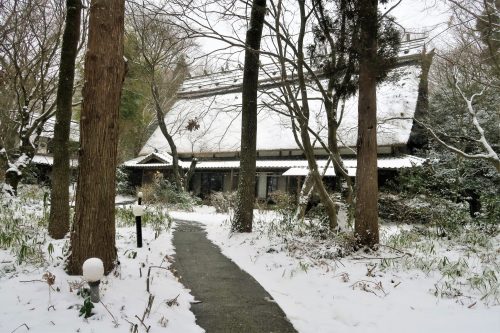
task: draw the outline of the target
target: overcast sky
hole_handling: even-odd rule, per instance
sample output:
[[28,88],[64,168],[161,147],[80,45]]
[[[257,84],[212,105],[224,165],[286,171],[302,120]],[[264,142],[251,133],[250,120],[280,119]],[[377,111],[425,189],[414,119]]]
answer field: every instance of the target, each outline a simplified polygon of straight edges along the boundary
[[[418,32],[428,32],[430,41],[429,48],[438,48],[447,34],[442,32],[446,30],[450,14],[449,10],[443,0],[402,0],[400,4],[391,11],[391,15],[395,16],[398,23],[402,26],[411,31]],[[222,42],[212,39],[205,38],[198,41],[200,47],[199,54],[206,54],[228,46]],[[228,64],[230,68],[235,68],[238,62],[243,63],[243,55],[241,54],[230,56],[231,53],[242,53],[237,49],[228,52],[227,49],[220,58],[224,59],[231,58],[236,59]],[[216,25],[224,34],[234,34],[224,22],[220,22]],[[384,12],[399,2],[396,0],[392,0],[387,4],[383,5],[379,4],[380,12]],[[225,64],[219,60],[212,70],[217,70]],[[238,33],[243,39],[246,32],[243,25]]]

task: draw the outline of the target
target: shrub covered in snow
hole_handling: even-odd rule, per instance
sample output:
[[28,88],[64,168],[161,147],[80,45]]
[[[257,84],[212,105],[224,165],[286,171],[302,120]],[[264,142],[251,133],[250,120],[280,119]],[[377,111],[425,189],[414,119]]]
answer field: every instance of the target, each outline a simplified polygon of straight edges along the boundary
[[410,196],[381,193],[379,197],[379,216],[384,220],[398,223],[421,224],[428,224],[442,227],[448,229],[453,229],[470,221],[469,211],[467,206],[463,203],[456,203],[434,196],[429,196],[421,195],[413,197]]
[[[448,206],[448,212],[453,214],[457,207],[464,210],[472,217],[475,223],[497,224],[500,216],[500,175],[485,162],[473,160],[462,160],[453,155],[446,153],[431,151],[428,156],[433,161],[420,168],[412,168],[401,170],[398,177],[384,189],[399,195],[400,200],[414,200],[427,202],[433,208],[437,206]],[[390,198],[385,197],[380,207],[382,211],[387,208],[382,204],[391,204]],[[422,210],[423,214],[427,213]]]
[[126,169],[122,167],[118,167],[116,170],[116,190],[117,194],[127,195],[131,195],[135,194],[135,190],[129,181],[129,176]]
[[[172,219],[165,209],[160,206],[156,205],[146,205],[144,210],[144,214],[142,216],[142,226],[150,226],[155,232],[155,239],[164,231],[168,231],[171,227]],[[131,207],[116,207],[116,220],[118,226],[131,226],[135,225],[135,216]]]
[[209,204],[215,208],[217,213],[229,213],[230,209],[234,209],[236,202],[236,198],[237,192],[212,192],[208,198]]
[[198,198],[194,197],[187,192],[178,190],[167,180],[164,177],[161,173],[156,173],[152,182],[144,185],[138,190],[143,193],[143,199],[144,203],[151,204],[161,203],[166,204],[173,208],[191,211],[193,207],[201,202]]
[[285,210],[292,209],[293,209],[296,202],[295,197],[288,193],[283,191],[274,191],[269,194],[268,203],[269,207],[272,208],[280,210],[285,209]]
[[25,185],[19,187],[18,197],[5,196],[1,198],[2,202],[0,206],[0,249],[8,250],[13,256],[18,264],[26,262],[39,264],[45,262],[44,250],[45,242],[48,237],[46,229],[48,214],[48,207],[44,204],[45,192],[37,186]]

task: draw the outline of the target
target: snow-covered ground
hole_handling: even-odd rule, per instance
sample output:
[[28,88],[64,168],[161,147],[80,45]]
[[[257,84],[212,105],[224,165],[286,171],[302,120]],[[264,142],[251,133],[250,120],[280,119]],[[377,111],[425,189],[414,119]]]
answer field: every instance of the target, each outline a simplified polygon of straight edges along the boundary
[[[493,288],[471,289],[466,282],[477,276],[477,283],[487,270],[483,263],[491,263],[498,275],[498,237],[485,249],[476,248],[472,240],[466,245],[469,251],[463,251],[444,242],[419,243],[419,250],[410,255],[387,247],[375,254],[355,253],[339,258],[335,255],[339,249],[334,242],[297,237],[280,233],[279,229],[269,230],[277,217],[275,212],[256,211],[255,232],[248,234],[230,234],[229,229],[229,215],[217,214],[212,207],[197,207],[193,212],[169,212],[174,219],[196,221],[205,224],[209,239],[219,246],[222,252],[261,283],[281,307],[299,332],[450,332],[498,332],[500,325],[500,310],[497,293],[482,299],[482,295]],[[33,246],[38,247],[41,256],[33,256],[21,264],[15,263],[19,256],[6,249],[0,249],[0,332],[35,332],[129,332],[133,324],[138,326],[137,332],[147,331],[139,319],[152,328],[148,332],[202,332],[189,308],[193,298],[168,268],[175,253],[171,240],[173,230],[163,231],[156,240],[154,226],[144,228],[144,248],[136,249],[134,228],[121,221],[117,230],[117,247],[120,264],[114,275],[106,276],[100,286],[102,302],[95,305],[94,315],[86,319],[78,315],[83,299],[71,284],[82,281],[80,277],[68,276],[63,269],[64,253],[68,240],[54,241],[45,235],[43,226],[36,229],[39,236]],[[14,214],[10,216],[5,205],[0,206],[0,217],[13,219],[21,223],[38,220],[43,217],[41,201],[29,199],[20,203],[24,208],[9,207]],[[412,227],[403,228],[390,225],[382,227],[383,241],[391,239]],[[162,266],[151,270],[150,291],[154,298],[149,314],[145,314],[150,294],[146,290],[148,269],[153,266]],[[117,217],[122,220],[128,219],[130,207],[122,207]],[[48,271],[56,277],[50,291],[46,280],[50,278]],[[373,257],[399,257],[402,259],[385,261]],[[493,287],[498,291],[498,282],[495,276],[488,283],[497,283]],[[444,256],[447,262],[433,260]]]
[[[119,265],[115,272],[102,280],[100,285],[101,303],[95,304],[94,315],[86,319],[78,315],[84,300],[70,284],[82,282],[82,277],[66,275],[63,266],[63,251],[67,244],[67,240],[53,240],[45,235],[39,249],[44,259],[29,263],[16,264],[17,257],[7,250],[0,248],[0,332],[103,332],[129,332],[133,324],[138,326],[137,332],[145,332],[145,328],[137,317],[141,318],[145,326],[151,326],[149,332],[204,332],[201,328],[195,324],[195,317],[189,309],[192,297],[172,273],[167,269],[170,265],[174,251],[171,240],[173,231],[162,232],[156,240],[154,230],[146,226],[143,231],[143,249],[136,248],[135,227],[123,226],[117,228],[117,245]],[[43,275],[49,272],[55,277],[51,290]],[[162,266],[152,268],[150,276],[150,294],[146,290],[148,271],[151,266]],[[149,314],[144,315],[149,301],[149,295],[153,295],[154,299]],[[40,210],[42,205],[33,205],[32,209]]]
[[[355,254],[339,260],[315,260],[309,256],[300,253],[308,253],[307,249],[294,256],[283,250],[285,245],[280,237],[272,237],[258,231],[250,234],[229,234],[228,215],[218,214],[210,207],[204,207],[191,213],[181,212],[171,212],[173,219],[192,220],[205,224],[209,239],[219,246],[224,254],[249,273],[269,292],[282,308],[295,327],[300,332],[408,332],[498,332],[500,325],[500,305],[486,305],[475,297],[465,295],[448,299],[434,296],[434,293],[443,277],[437,272],[424,273],[420,270],[382,270],[379,259],[364,259],[362,255]],[[273,213],[257,213],[256,220],[267,223],[274,218]],[[399,232],[393,227],[386,227],[381,231],[387,235]],[[379,256],[395,257],[394,251],[382,251]],[[450,249],[444,249],[450,258],[461,255]]]

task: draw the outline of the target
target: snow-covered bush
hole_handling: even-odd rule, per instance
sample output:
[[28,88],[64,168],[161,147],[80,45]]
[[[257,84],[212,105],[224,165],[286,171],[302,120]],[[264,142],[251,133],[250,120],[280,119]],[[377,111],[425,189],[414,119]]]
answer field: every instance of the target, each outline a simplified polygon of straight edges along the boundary
[[116,170],[116,190],[117,194],[130,195],[131,195],[135,194],[135,190],[133,186],[130,184],[129,180],[129,176],[126,169],[122,167],[118,167]]
[[47,238],[46,226],[47,218],[47,212],[43,205],[44,192],[38,186],[21,186],[17,197],[2,197],[0,207],[0,248],[9,251],[14,257],[18,264],[25,262],[36,263],[41,263],[45,262],[44,252],[42,248]]
[[193,206],[197,205],[201,202],[198,198],[194,197],[187,192],[177,190],[174,185],[164,178],[163,174],[159,173],[154,176],[153,182],[144,185],[138,190],[143,193],[143,202],[149,204],[149,203],[154,204],[158,203],[167,204],[171,207],[183,210],[192,211]]
[[389,270],[398,272],[418,269],[428,276],[437,275],[434,289],[430,290],[436,297],[445,298],[451,298],[470,303],[472,298],[490,305],[500,305],[500,282],[498,278],[500,274],[500,261],[496,254],[498,241],[484,233],[480,224],[472,223],[463,227],[451,237],[440,237],[435,228],[424,225],[415,225],[410,228],[404,227],[387,235],[383,235],[381,241],[383,248],[396,249],[397,255],[386,255],[380,262],[380,270],[385,271]]
[[289,210],[294,209],[295,204],[296,202],[295,197],[288,193],[283,191],[274,191],[269,194],[268,203],[268,207],[271,208],[281,210],[286,209],[284,210]]
[[237,192],[212,192],[208,198],[209,204],[215,208],[217,213],[228,213],[232,209],[234,209],[236,202],[236,198]]
[[[145,206],[145,210],[142,216],[142,226],[150,226],[155,232],[155,238],[158,237],[161,232],[169,230],[171,226],[172,220],[171,216],[161,207],[156,205],[149,205]],[[135,216],[132,211],[132,207],[116,207],[116,220],[118,226],[131,226],[135,225]]]
[[424,224],[437,227],[443,236],[453,232],[471,220],[467,206],[463,203],[456,203],[434,196],[419,195],[414,197],[410,196],[381,193],[379,197],[379,216],[384,220],[398,223],[417,224]]
[[[472,219],[463,217],[461,222],[469,221],[476,223],[498,224],[500,213],[500,176],[486,163],[482,161],[458,160],[453,155],[436,152],[431,152],[432,163],[427,164],[420,168],[413,168],[402,170],[397,178],[383,189],[394,195],[382,195],[380,199],[380,212],[381,218],[405,222],[401,217],[393,219],[402,214],[409,218],[408,222],[429,222],[433,219],[442,220],[459,217],[457,209],[462,213],[466,212]],[[418,202],[427,205],[432,209],[420,209]],[[411,207],[416,203],[417,207]],[[449,212],[450,216],[446,216]]]

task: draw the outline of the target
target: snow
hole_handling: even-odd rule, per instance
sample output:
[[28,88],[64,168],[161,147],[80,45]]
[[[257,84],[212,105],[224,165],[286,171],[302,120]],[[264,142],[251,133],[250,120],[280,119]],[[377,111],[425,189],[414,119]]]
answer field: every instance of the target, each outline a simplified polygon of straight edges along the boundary
[[[142,326],[136,316],[143,317],[148,301],[149,295],[146,289],[149,267],[156,266],[163,268],[152,268],[149,274],[151,295],[155,296],[151,312],[144,320],[146,325],[151,325],[150,333],[161,332],[176,332],[197,333],[204,332],[195,322],[195,317],[189,309],[193,298],[168,268],[171,264],[174,251],[172,244],[172,231],[163,232],[155,240],[155,231],[146,225],[143,229],[143,248],[136,248],[135,239],[135,227],[131,227],[119,225],[117,229],[117,251],[119,263],[116,269],[107,276],[103,277],[100,284],[101,303],[94,304],[94,315],[86,319],[79,316],[79,308],[83,303],[83,298],[77,294],[77,284],[85,284],[81,276],[68,276],[63,269],[69,239],[54,240],[46,235],[45,226],[40,227],[37,232],[41,241],[37,246],[45,258],[43,262],[24,263],[18,264],[14,253],[0,246],[0,298],[2,302],[0,309],[0,332],[32,332],[36,333],[55,332],[80,332],[84,333],[99,332],[128,332],[132,323]],[[42,215],[42,203],[30,204],[23,203],[22,210],[16,218],[22,224],[36,223]],[[50,287],[43,277],[48,271],[56,277]],[[166,302],[176,298],[178,305],[169,306]],[[18,199],[14,197],[9,205]],[[142,332],[144,328],[140,327],[138,332]]]
[[[500,307],[476,303],[466,298],[462,300],[439,298],[432,295],[441,278],[438,273],[425,274],[419,270],[383,271],[375,268],[373,276],[367,276],[367,270],[375,261],[346,258],[338,260],[317,260],[314,264],[311,257],[300,254],[294,257],[281,250],[284,245],[279,240],[257,230],[249,234],[233,234],[229,233],[228,216],[223,214],[216,214],[212,208],[204,207],[192,213],[178,212],[171,212],[173,219],[192,220],[205,224],[209,239],[221,248],[222,252],[244,270],[251,274],[271,295],[284,311],[296,329],[301,333],[334,332],[409,332],[479,332],[490,333],[497,332],[500,325]],[[271,212],[256,212],[255,221],[262,224],[271,223],[275,215]],[[382,228],[382,232],[386,237],[397,232],[394,224]],[[452,259],[452,254],[460,257],[460,254],[449,249],[444,249]]]
[[132,209],[133,211],[134,216],[139,217],[143,215],[145,211],[145,206],[143,205],[134,205]]
[[[45,123],[43,127],[42,134],[41,132],[40,137],[51,138],[53,138],[54,134],[54,128],[56,123],[56,119],[57,118],[53,117],[48,119]],[[70,124],[70,136],[69,134],[70,141],[77,142],[79,141],[79,134],[80,130],[79,123],[75,121],[72,120]],[[37,118],[36,114],[32,119],[30,125],[30,126]]]
[[[440,272],[434,269],[424,271],[411,266],[426,253],[414,253],[406,262],[411,268],[382,269],[381,260],[369,259],[374,256],[394,256],[395,252],[382,249],[376,254],[355,253],[344,258],[326,257],[327,253],[335,254],[339,249],[334,241],[277,236],[269,231],[280,215],[274,211],[255,211],[254,233],[235,234],[229,233],[229,215],[216,213],[214,207],[202,206],[191,212],[170,211],[170,215],[177,220],[197,221],[205,225],[209,239],[221,249],[222,253],[251,275],[268,291],[300,333],[335,332],[351,333],[360,332],[386,333],[395,332],[473,332],[496,333],[500,324],[500,304],[484,302],[477,293],[470,293],[462,286],[463,295],[449,298],[437,297],[433,293],[447,281]],[[94,315],[86,319],[78,316],[78,307],[82,305],[83,298],[77,295],[75,285],[83,282],[81,277],[68,275],[63,271],[68,239],[54,240],[40,232],[39,245],[45,258],[43,262],[17,264],[13,253],[0,248],[0,297],[4,306],[0,308],[0,332],[26,332],[28,326],[30,332],[124,332],[129,330],[130,322],[140,324],[136,317],[144,313],[149,298],[145,281],[150,278],[150,292],[155,298],[151,312],[145,319],[146,325],[151,325],[150,332],[202,332],[189,308],[194,299],[168,268],[173,260],[172,230],[162,233],[155,240],[155,231],[146,225],[143,229],[144,248],[135,248],[135,227],[119,225],[117,229],[117,248],[119,264],[116,270],[101,279],[100,292],[102,303],[95,303]],[[469,270],[480,273],[483,268],[480,258],[485,255],[493,256],[491,260],[498,262],[494,254],[498,251],[500,239],[497,235],[489,252],[466,256],[456,248],[444,242],[436,241],[434,251],[451,261],[467,260]],[[12,218],[22,224],[36,220],[42,213],[41,203],[30,202],[25,211],[15,209]],[[384,241],[413,227],[382,224],[381,236]],[[56,277],[52,285],[47,284],[49,273]],[[167,301],[177,298],[178,305],[168,306]],[[48,243],[54,248],[50,252]]]
[[[290,168],[281,175],[286,176],[307,176],[309,172],[307,168]],[[335,176],[335,170],[332,168],[328,168],[324,174],[323,174],[323,170],[320,171],[320,173],[325,176]],[[355,175],[355,171],[354,169],[354,174],[349,168],[348,171],[351,176]]]
[[[32,160],[32,163],[37,164],[48,165],[52,166],[53,164],[53,156],[39,154],[35,154]],[[76,167],[78,164],[78,159],[70,159],[70,166],[72,167]]]
[[101,279],[104,275],[104,266],[102,260],[98,258],[89,258],[83,263],[82,270],[84,279],[88,282],[95,282],[101,280]]
[[[307,160],[256,160],[256,167],[259,169],[288,169],[282,174],[285,176],[303,176],[308,174],[307,168],[308,164]],[[425,161],[425,159],[409,155],[403,155],[396,157],[379,157],[377,162],[380,169],[396,169],[407,168],[415,166],[421,166]],[[196,169],[238,169],[240,160],[225,160],[223,161],[201,161],[196,164]],[[171,166],[165,163],[152,163],[140,164],[140,158],[136,158],[123,163],[127,167],[150,168],[163,168]],[[357,163],[356,159],[352,159],[345,158],[343,161],[350,175],[355,176]],[[317,160],[318,166],[324,168],[328,161],[326,160]],[[335,175],[334,169],[330,167],[326,171],[326,176],[331,176]],[[184,168],[189,168],[190,163],[179,161],[179,165]]]
[[[194,98],[179,99],[165,117],[165,122],[176,144],[179,154],[187,154],[203,152],[237,152],[240,148],[241,116],[241,92],[230,92],[223,94]],[[385,82],[377,87],[378,129],[378,146],[406,145],[410,134],[418,93],[418,76],[420,72],[419,66],[407,66],[393,71],[401,76],[397,81]],[[260,93],[259,98],[257,150],[298,150],[291,127],[290,119],[284,115],[288,113],[284,105],[276,105],[271,96],[280,94],[277,88],[269,88]],[[342,123],[338,131],[341,145],[351,147],[356,146],[357,134],[357,95],[346,100]],[[311,128],[317,131],[322,138],[326,139],[327,134],[324,125],[326,121],[319,92],[310,89]],[[141,150],[140,155],[145,155],[155,152],[166,153],[170,152],[169,145],[158,127]],[[189,131],[186,126],[195,117],[201,127],[195,131]],[[284,114],[277,113],[265,104],[272,105]],[[316,147],[320,149],[320,144],[316,142]]]

